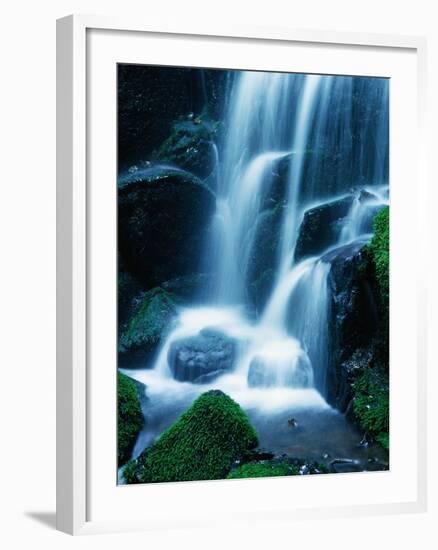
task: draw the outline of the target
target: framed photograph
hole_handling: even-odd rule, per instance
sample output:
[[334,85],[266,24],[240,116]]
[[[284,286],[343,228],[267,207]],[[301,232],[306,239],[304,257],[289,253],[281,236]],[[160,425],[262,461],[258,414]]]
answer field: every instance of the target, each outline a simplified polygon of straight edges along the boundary
[[425,195],[423,125],[425,114],[425,42],[419,38],[269,29],[154,29],[136,22],[72,15],[58,21],[57,58],[58,163],[57,502],[58,529],[72,534],[250,521],[421,511],[426,508],[425,295],[424,273]]

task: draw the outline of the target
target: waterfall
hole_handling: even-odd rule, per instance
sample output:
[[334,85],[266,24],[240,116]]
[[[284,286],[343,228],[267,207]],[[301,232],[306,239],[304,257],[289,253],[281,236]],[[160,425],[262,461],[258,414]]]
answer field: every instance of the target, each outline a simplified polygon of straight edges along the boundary
[[299,199],[302,180],[302,176],[307,145],[309,141],[309,135],[314,114],[318,92],[322,77],[315,75],[308,75],[305,80],[298,104],[298,115],[296,120],[293,141],[293,154],[291,162],[289,190],[287,204],[284,215],[284,219],[281,239],[282,241],[280,267],[280,273],[284,273],[290,265],[293,256],[296,239],[296,234],[298,225]]
[[227,197],[218,199],[214,225],[215,237],[219,245],[216,249],[218,280],[216,291],[216,303],[240,303],[244,298],[244,278],[248,257],[253,245],[254,233],[250,232],[259,213],[260,203],[263,195],[272,180],[272,168],[276,160],[286,155],[286,152],[269,151],[258,155],[236,174],[236,184],[230,188]]
[[[183,338],[200,335],[205,328],[217,330],[238,342],[236,365],[232,373],[226,373],[215,381],[214,387],[238,387],[248,392],[263,388],[313,388],[325,396],[329,342],[330,295],[328,281],[330,266],[325,256],[328,251],[357,240],[370,238],[372,216],[383,204],[387,204],[388,157],[387,80],[242,71],[234,74],[224,117],[225,130],[223,142],[215,145],[216,165],[214,182],[217,199],[209,240],[205,247],[204,260],[214,274],[214,284],[204,306],[181,311],[177,326],[170,334],[161,349],[155,364],[154,375],[165,381],[171,378],[168,354],[171,345]],[[271,238],[279,241],[272,267],[275,274],[264,309],[256,319],[251,311],[248,294],[248,268],[250,255],[258,252],[257,225],[272,202],[282,214],[278,228]],[[339,233],[322,253],[294,262],[294,254],[302,220],[307,211],[316,204],[327,204],[341,197],[351,197],[350,210],[340,221]],[[374,143],[371,152],[363,147],[364,142]],[[285,188],[283,194],[278,192],[279,181]]]

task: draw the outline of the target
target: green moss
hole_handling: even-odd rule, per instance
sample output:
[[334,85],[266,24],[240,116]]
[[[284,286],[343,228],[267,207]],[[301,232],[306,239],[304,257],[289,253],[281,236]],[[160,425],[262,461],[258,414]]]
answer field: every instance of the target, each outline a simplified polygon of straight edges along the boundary
[[258,442],[257,435],[246,414],[230,397],[216,389],[202,394],[192,405],[150,448],[145,450],[136,461],[130,461],[125,470],[124,475],[126,483],[139,483],[221,479],[226,477],[234,461],[240,458],[247,451],[257,446]]
[[389,433],[381,433],[377,435],[376,440],[384,449],[389,450]]
[[370,251],[374,262],[376,275],[378,283],[383,306],[388,309],[389,301],[389,207],[385,207],[376,214],[373,223],[374,234],[369,246]]
[[156,348],[162,337],[166,335],[170,325],[177,312],[177,303],[174,296],[170,293],[159,287],[157,287],[147,292],[144,296],[141,304],[138,310],[130,320],[126,329],[120,338],[119,351],[131,350],[141,348],[147,351]]
[[207,119],[205,120],[196,117],[197,123],[188,121],[176,123],[173,127],[171,134],[162,144],[152,157],[159,161],[170,162],[181,168],[189,170],[196,174],[203,176],[207,176],[211,169],[214,160],[211,154],[211,142],[217,130],[217,126],[211,121]]
[[354,413],[361,427],[368,435],[387,449],[389,448],[389,385],[387,372],[384,372],[377,368],[367,368],[363,372],[356,380],[353,387],[354,391],[354,396],[353,407]]
[[287,475],[298,475],[299,471],[298,467],[285,463],[272,464],[270,463],[247,463],[231,471],[227,479],[253,478],[260,477],[289,476]]
[[118,397],[118,462],[119,466],[123,465],[130,457],[137,437],[139,432],[143,426],[144,420],[141,409],[137,386],[130,378],[119,372],[117,389]]

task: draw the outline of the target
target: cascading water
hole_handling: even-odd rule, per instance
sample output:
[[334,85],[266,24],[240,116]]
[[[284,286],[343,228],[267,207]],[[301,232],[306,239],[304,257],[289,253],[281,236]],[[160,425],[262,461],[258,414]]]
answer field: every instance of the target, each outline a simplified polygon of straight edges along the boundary
[[[287,206],[285,210],[281,240],[282,240],[280,266],[279,272],[281,277],[288,270],[293,257],[299,220],[299,200],[306,150],[309,140],[309,135],[314,116],[318,92],[323,77],[315,75],[310,75],[306,77],[299,99],[298,106],[298,113],[295,125],[293,141],[293,154],[290,171],[290,181],[288,195]],[[326,93],[325,86],[324,93]]]
[[[244,406],[274,407],[287,406],[293,401],[307,406],[328,407],[323,399],[325,395],[329,341],[329,317],[330,295],[328,280],[331,265],[323,259],[326,253],[347,243],[370,238],[372,216],[387,201],[387,111],[381,107],[387,103],[387,81],[341,77],[251,72],[240,72],[234,76],[225,119],[226,131],[224,142],[218,146],[220,170],[216,170],[216,212],[212,221],[211,238],[205,248],[204,261],[214,275],[214,284],[204,306],[182,311],[176,327],[161,348],[154,367],[135,376],[148,384],[148,396],[170,386],[183,388],[187,396],[200,391],[199,385],[173,380],[169,362],[169,351],[172,345],[181,339],[202,334],[203,329],[217,330],[238,342],[234,368],[218,377],[210,384],[202,385],[202,390],[212,387],[224,389]],[[258,250],[257,226],[270,201],[282,212],[281,222],[271,240],[280,240],[273,264],[274,273],[272,287],[263,310],[256,318],[248,297],[248,268],[250,255]],[[301,222],[307,210],[316,204],[328,203],[344,196],[351,197],[351,206],[347,215],[338,220],[340,228],[336,238],[319,254],[295,262],[294,256]],[[366,113],[379,108],[379,117],[371,124],[361,127],[359,139],[353,139],[354,119],[364,114],[357,112],[357,98],[363,97]],[[274,200],[271,195],[278,184],[280,166],[283,171],[284,192]],[[371,152],[362,145],[366,139],[376,145]],[[334,166],[333,159],[340,159]]]

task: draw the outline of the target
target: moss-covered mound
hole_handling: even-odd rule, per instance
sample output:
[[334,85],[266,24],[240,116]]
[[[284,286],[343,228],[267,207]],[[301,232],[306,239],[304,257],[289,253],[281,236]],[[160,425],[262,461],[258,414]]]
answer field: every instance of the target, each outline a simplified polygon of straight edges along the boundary
[[157,349],[163,337],[167,335],[177,314],[177,301],[174,295],[159,287],[157,287],[145,293],[138,309],[128,323],[126,328],[120,338],[119,345],[119,367],[144,367],[147,362]]
[[359,424],[369,438],[381,444],[385,449],[389,449],[389,375],[388,371],[389,363],[389,263],[389,207],[385,207],[376,214],[373,223],[374,235],[368,247],[368,253],[371,258],[374,269],[374,275],[377,285],[377,289],[380,299],[380,326],[378,335],[375,339],[372,366],[364,370],[355,380],[353,388],[354,398],[353,405],[353,413]]
[[138,393],[138,388],[135,382],[125,375],[119,372],[117,389],[118,397],[118,462],[119,467],[129,460],[137,437],[139,432],[143,426],[144,420],[140,404]]
[[145,450],[137,460],[129,462],[124,472],[125,482],[130,483],[141,483],[222,479],[226,477],[234,461],[259,444],[257,435],[246,414],[239,405],[221,391],[214,390],[202,394],[192,405],[150,448]]
[[216,160],[213,151],[212,142],[217,132],[218,124],[203,117],[197,117],[190,121],[180,121],[174,124],[171,135],[161,144],[159,149],[154,156],[159,161],[173,164],[182,169],[187,170],[202,178],[206,178],[213,171]]
[[363,430],[367,433],[368,436],[382,445],[385,449],[389,449],[389,385],[387,372],[382,371],[378,368],[367,368],[363,372],[356,380],[354,384],[354,414]]
[[268,463],[247,463],[231,471],[228,476],[228,479],[253,478],[262,477],[270,477],[279,476],[298,475],[299,473],[299,468],[293,465],[286,463],[280,463],[276,464]]
[[376,277],[378,282],[383,306],[388,309],[389,301],[389,207],[385,207],[374,217],[373,226],[374,234],[369,247],[375,266]]

